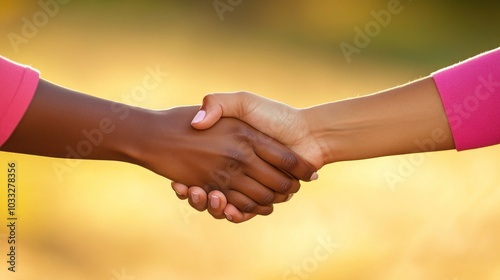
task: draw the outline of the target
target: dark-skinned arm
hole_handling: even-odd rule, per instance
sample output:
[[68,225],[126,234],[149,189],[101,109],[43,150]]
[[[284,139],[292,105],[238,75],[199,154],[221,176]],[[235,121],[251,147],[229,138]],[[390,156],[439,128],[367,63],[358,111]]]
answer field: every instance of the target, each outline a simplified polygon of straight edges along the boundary
[[122,161],[142,166],[170,179],[189,185],[200,185],[207,191],[218,190],[225,194],[227,199],[242,211],[260,214],[268,214],[272,212],[272,203],[286,200],[289,194],[298,191],[300,184],[297,179],[309,180],[315,169],[298,157],[295,153],[241,121],[234,119],[224,119],[210,130],[198,131],[191,127],[190,122],[197,111],[197,107],[181,107],[158,111],[135,107],[102,99],[68,89],[40,79],[33,99],[21,121],[0,150],[26,154],[63,158],[68,157],[86,159]]

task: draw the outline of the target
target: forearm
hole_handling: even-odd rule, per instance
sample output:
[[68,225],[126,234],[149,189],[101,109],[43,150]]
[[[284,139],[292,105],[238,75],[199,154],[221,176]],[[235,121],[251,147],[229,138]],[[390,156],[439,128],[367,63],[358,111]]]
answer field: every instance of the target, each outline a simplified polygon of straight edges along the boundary
[[372,95],[330,103],[309,108],[302,110],[309,124],[312,133],[318,140],[324,155],[326,164],[339,161],[361,159],[418,152],[445,150],[454,148],[454,142],[439,94],[432,78],[428,77],[408,84]]
[[90,159],[123,161],[139,165],[167,178],[187,184],[202,186],[206,191],[219,190],[227,197],[228,201],[243,211],[266,215],[273,211],[269,203],[282,201],[291,193],[298,191],[300,183],[289,175],[308,180],[315,170],[290,150],[273,140],[259,133],[248,125],[236,119],[225,119],[208,131],[198,131],[190,126],[190,121],[197,111],[197,107],[181,107],[157,111],[132,107],[69,90],[44,81],[40,81],[32,101],[22,119],[1,149],[5,151],[53,157],[70,157],[76,159]]
[[137,124],[138,120],[147,116],[146,110],[132,107],[80,93],[40,80],[35,95],[24,116],[9,139],[1,148],[5,151],[54,157],[69,157],[85,159],[117,160],[131,162],[134,153],[133,142],[134,136],[139,134],[141,126]]

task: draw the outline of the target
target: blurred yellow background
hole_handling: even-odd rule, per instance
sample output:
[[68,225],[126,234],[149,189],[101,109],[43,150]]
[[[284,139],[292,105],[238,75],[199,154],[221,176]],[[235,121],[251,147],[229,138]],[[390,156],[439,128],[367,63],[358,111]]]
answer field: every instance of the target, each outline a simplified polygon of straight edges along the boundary
[[[16,161],[18,166],[17,261],[15,274],[7,270],[8,246],[6,183],[0,190],[0,279],[113,279],[117,280],[194,279],[500,279],[500,150],[498,146],[457,153],[453,151],[335,163],[320,170],[320,181],[304,183],[300,191],[290,202],[276,206],[273,214],[236,225],[192,210],[186,201],[177,200],[168,180],[139,167],[117,162],[82,161],[61,177],[54,172],[54,165],[66,160],[0,153],[0,183],[7,182],[7,162]],[[0,55],[39,69],[44,79],[97,96],[149,108],[162,108],[199,103],[207,92],[247,90],[299,107],[371,93],[427,75],[438,69],[500,45],[500,4],[496,1],[417,1],[403,0],[345,1],[310,0],[271,1],[257,0],[159,1],[7,0],[0,3]],[[168,73],[155,89],[140,98],[131,98],[132,88],[140,86],[150,67]],[[394,4],[399,10],[377,28],[374,15]],[[371,33],[364,45],[355,46],[356,28]],[[347,59],[339,46],[343,42],[359,49]],[[398,177],[398,182],[387,180],[388,176]]]

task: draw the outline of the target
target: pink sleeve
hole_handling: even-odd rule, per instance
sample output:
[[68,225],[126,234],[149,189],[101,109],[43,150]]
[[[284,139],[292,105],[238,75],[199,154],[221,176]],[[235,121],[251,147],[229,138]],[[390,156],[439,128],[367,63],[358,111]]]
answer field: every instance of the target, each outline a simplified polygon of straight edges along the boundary
[[10,136],[20,121],[27,109],[35,92],[39,79],[39,74],[37,71],[25,66],[15,63],[0,56],[0,146],[4,144]]
[[479,55],[457,64],[433,73],[432,75],[439,91],[450,125],[457,150],[464,150],[493,145],[500,143],[500,48],[498,48]]

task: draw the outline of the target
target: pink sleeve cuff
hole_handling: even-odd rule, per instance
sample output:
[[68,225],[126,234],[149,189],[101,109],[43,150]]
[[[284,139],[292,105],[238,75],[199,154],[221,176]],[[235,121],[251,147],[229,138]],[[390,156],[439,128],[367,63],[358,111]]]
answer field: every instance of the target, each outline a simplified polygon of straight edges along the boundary
[[4,144],[13,132],[25,113],[34,95],[39,79],[39,73],[35,70],[29,67],[21,65],[1,57],[0,58],[0,147]]
[[457,64],[438,71],[432,74],[432,76],[437,86],[449,121],[455,144],[457,151],[493,145],[500,143],[500,48],[498,48],[479,55]]

